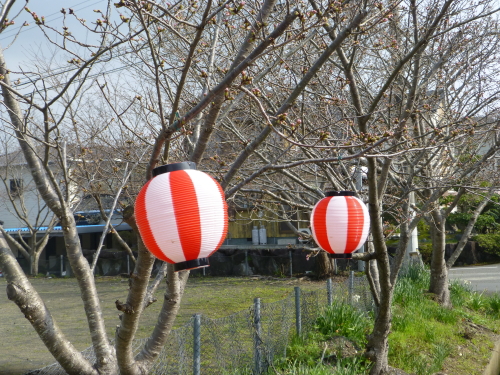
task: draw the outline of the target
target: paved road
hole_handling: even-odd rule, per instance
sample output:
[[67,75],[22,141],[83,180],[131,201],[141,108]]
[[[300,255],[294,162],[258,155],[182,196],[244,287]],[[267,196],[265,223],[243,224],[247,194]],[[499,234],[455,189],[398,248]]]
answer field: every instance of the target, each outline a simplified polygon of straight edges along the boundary
[[450,269],[450,279],[458,279],[470,281],[472,288],[477,291],[500,292],[500,263],[495,265],[464,267],[458,267]]

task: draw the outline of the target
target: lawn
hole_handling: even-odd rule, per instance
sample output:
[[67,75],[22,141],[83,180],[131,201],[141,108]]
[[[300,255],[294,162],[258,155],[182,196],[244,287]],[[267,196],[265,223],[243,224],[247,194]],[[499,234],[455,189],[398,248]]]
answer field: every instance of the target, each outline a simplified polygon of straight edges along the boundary
[[[248,308],[256,297],[260,297],[263,302],[271,302],[283,299],[292,292],[295,286],[299,286],[304,290],[315,290],[326,287],[324,282],[300,281],[296,279],[287,279],[248,277],[191,277],[188,282],[176,326],[184,324],[196,313],[201,313],[211,318],[219,318]],[[0,348],[0,374],[19,374],[51,364],[54,360],[16,305],[8,300],[5,292],[6,282],[5,278],[0,278],[0,287],[3,292],[0,295],[0,333],[3,344]],[[56,321],[72,343],[81,351],[91,345],[78,287],[74,278],[31,278],[31,282],[44,300]],[[102,303],[102,307],[107,329],[111,338],[116,326],[119,322],[115,302],[118,299],[122,301],[126,299],[128,283],[127,279],[104,277],[96,277],[96,283]],[[158,301],[149,307],[143,315],[137,338],[147,337],[156,321],[158,312],[161,307],[163,290],[158,290],[157,295]]]
[[[451,298],[454,307],[450,309],[441,307],[427,291],[430,280],[429,271],[416,268],[399,278],[394,291],[392,324],[389,339],[389,364],[398,370],[397,374],[430,375],[442,374],[455,375],[482,375],[491,357],[494,346],[500,339],[500,294],[485,295],[471,290],[467,285],[457,281],[452,281],[450,287]],[[360,375],[369,373],[370,364],[362,356],[367,340],[365,335],[373,330],[373,314],[364,312],[346,304],[336,303],[322,313],[316,321],[315,328],[305,337],[293,340],[289,347],[287,358],[280,360],[277,365],[280,375]]]

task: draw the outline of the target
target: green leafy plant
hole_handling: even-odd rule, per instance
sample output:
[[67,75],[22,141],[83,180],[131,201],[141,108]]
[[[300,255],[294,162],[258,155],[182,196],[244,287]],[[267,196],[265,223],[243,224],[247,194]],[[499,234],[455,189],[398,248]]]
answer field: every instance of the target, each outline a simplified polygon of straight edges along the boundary
[[484,309],[486,305],[486,301],[484,297],[483,298],[483,293],[473,292],[470,296],[467,302],[467,307],[468,307],[473,310],[476,311]]
[[328,337],[337,336],[344,336],[360,344],[364,343],[366,339],[365,335],[369,332],[371,325],[371,321],[367,314],[345,303],[339,303],[327,308],[321,316],[316,320],[316,329],[322,334]]
[[472,292],[472,290],[470,286],[470,282],[464,282],[460,280],[451,280],[449,288],[450,290],[450,296],[453,307],[460,307],[465,305],[469,297]]
[[420,303],[424,297],[423,291],[428,288],[430,277],[429,273],[425,268],[419,267],[409,267],[407,272],[399,278],[394,291],[394,302],[403,305],[403,306],[414,303]]
[[500,234],[479,234],[475,236],[474,235],[473,240],[477,241],[480,247],[486,252],[491,254],[500,255],[500,246],[498,245],[500,242]]
[[422,261],[426,264],[429,264],[431,259],[432,251],[432,243],[425,243],[419,242],[419,247],[418,249],[422,257]]
[[430,227],[423,219],[418,222],[417,227],[419,237],[424,238],[430,238]]
[[488,306],[491,313],[495,316],[500,318],[500,294],[496,293],[488,298],[487,301]]

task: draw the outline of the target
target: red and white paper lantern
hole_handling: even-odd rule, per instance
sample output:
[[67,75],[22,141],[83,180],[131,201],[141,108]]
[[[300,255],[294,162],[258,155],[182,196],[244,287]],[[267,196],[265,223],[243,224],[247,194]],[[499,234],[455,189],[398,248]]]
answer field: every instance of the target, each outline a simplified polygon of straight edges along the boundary
[[196,164],[191,162],[183,162],[156,167],[153,171],[154,178],[147,182],[141,190],[137,198],[135,206],[136,221],[143,241],[148,250],[157,258],[170,263],[174,263],[176,271],[209,266],[208,257],[218,250],[226,236],[228,227],[227,207],[223,190],[219,184],[208,174],[196,170]]
[[341,192],[330,192],[326,193],[326,197],[319,201],[313,209],[311,216],[311,225],[313,237],[319,246],[330,254],[335,258],[352,258],[352,252],[357,250],[365,243],[369,230],[369,216],[368,211],[364,203],[356,197],[354,192],[343,191]]

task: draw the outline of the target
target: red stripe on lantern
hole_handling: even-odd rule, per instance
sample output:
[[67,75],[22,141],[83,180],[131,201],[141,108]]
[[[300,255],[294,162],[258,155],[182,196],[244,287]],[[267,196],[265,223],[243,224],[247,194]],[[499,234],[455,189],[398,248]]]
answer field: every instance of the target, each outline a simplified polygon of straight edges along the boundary
[[359,201],[355,198],[346,195],[345,199],[347,204],[348,212],[348,230],[346,247],[344,252],[349,253],[357,250],[362,235],[364,222],[364,217],[361,205]]
[[327,226],[326,218],[328,205],[332,197],[327,197],[320,201],[317,205],[314,212],[313,221],[314,233],[319,246],[328,252],[333,253],[333,251],[330,245],[328,237]]
[[196,197],[196,193],[194,185],[189,175],[183,170],[170,173],[170,185],[174,210],[179,236],[186,261],[190,260],[197,259],[199,255],[201,246],[201,229],[198,203]]
[[140,234],[144,244],[149,251],[156,257],[161,260],[165,261],[169,263],[176,263],[168,258],[159,247],[155,239],[150,226],[149,221],[147,217],[146,204],[146,198],[147,190],[148,186],[152,180],[149,180],[141,190],[138,195],[135,204],[135,213],[137,224],[141,229]]

